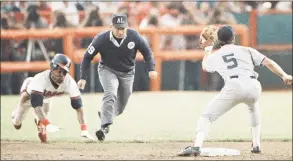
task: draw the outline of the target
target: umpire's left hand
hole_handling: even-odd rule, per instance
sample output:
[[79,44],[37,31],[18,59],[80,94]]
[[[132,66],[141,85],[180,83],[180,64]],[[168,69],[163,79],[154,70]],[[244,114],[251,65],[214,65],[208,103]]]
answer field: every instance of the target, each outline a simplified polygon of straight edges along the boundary
[[78,88],[80,89],[84,89],[86,84],[86,80],[82,79],[80,79],[77,84]]
[[149,71],[149,76],[151,79],[155,79],[157,76],[158,75],[156,71]]

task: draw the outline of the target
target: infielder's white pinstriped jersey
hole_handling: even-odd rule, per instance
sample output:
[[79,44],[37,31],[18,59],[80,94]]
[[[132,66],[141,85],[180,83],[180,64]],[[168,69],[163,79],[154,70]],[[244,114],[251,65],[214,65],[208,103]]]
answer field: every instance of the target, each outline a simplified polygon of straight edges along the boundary
[[258,72],[257,74],[254,70],[254,66],[262,66],[262,62],[267,57],[265,56],[253,48],[241,46],[230,44],[231,45],[226,45],[222,47],[218,50],[208,56],[206,62],[206,70],[209,72],[217,72],[221,75],[225,82],[230,76],[236,75],[239,76],[248,76],[246,77],[253,76],[258,77]]
[[65,94],[69,94],[70,97],[77,97],[81,95],[81,94],[75,80],[68,74],[66,75],[64,80],[62,84],[61,83],[57,89],[52,85],[52,84],[50,80],[50,70],[45,70],[47,71],[44,71],[35,75],[34,77],[30,77],[25,80],[21,88],[21,92],[26,90],[26,92],[30,95],[32,91],[37,91],[35,92],[43,93],[45,99],[47,99],[54,96]]

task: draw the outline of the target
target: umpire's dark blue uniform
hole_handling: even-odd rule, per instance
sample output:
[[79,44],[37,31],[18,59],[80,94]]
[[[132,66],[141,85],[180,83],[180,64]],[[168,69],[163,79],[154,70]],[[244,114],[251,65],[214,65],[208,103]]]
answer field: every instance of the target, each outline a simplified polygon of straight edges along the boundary
[[[102,103],[101,114],[101,121],[102,129],[113,123],[113,117],[118,115],[122,113],[132,92],[135,70],[135,66],[137,50],[141,52],[147,65],[149,71],[154,71],[154,61],[151,50],[149,46],[142,37],[137,31],[131,29],[127,29],[126,35],[122,39],[118,40],[113,35],[112,30],[107,31],[97,35],[89,46],[83,58],[81,66],[81,79],[86,79],[90,64],[91,61],[98,52],[101,56],[101,60],[98,67],[99,78],[102,86],[104,90],[104,95]],[[122,25],[116,23],[121,21],[121,18],[123,23],[127,23],[127,17],[123,14],[117,14],[113,16],[112,21],[114,27],[118,27]],[[122,26],[123,29],[126,26]]]

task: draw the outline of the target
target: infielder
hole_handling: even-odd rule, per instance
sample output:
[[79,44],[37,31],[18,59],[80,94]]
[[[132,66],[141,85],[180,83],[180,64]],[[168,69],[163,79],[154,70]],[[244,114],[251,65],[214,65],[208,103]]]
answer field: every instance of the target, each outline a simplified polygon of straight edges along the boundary
[[78,85],[82,90],[85,87],[87,75],[89,71],[90,62],[98,52],[101,56],[101,60],[98,67],[99,78],[104,91],[104,96],[102,102],[101,112],[99,112],[101,123],[101,129],[95,132],[97,137],[100,141],[104,141],[106,135],[109,131],[109,125],[113,124],[113,117],[121,114],[124,110],[132,92],[135,70],[136,53],[138,49],[143,56],[148,68],[150,78],[153,79],[158,75],[154,69],[155,65],[151,50],[149,46],[138,32],[128,28],[128,23],[127,16],[122,13],[117,13],[112,16],[112,23],[111,30],[101,33],[96,36],[95,37],[84,55],[81,65],[81,78],[78,83]]
[[69,94],[71,99],[71,103],[72,107],[76,110],[79,124],[81,129],[81,136],[87,138],[92,139],[87,130],[87,126],[85,120],[85,116],[82,108],[82,104],[81,95],[76,83],[74,79],[68,74],[71,63],[71,60],[66,56],[62,54],[56,54],[51,61],[50,65],[51,69],[42,72],[37,74],[33,77],[28,77],[24,82],[21,88],[20,99],[15,109],[12,114],[12,121],[14,126],[17,130],[21,128],[22,122],[30,108],[33,107],[36,114],[35,122],[37,126],[38,130],[38,135],[42,143],[43,142],[47,142],[47,132],[56,132],[60,129],[56,126],[51,124],[47,117],[50,107],[52,97],[65,94]]
[[[202,67],[204,71],[211,72],[217,72],[221,75],[225,82],[224,86],[218,95],[212,100],[209,103],[203,112],[197,123],[196,137],[193,145],[186,148],[177,155],[180,156],[196,156],[200,154],[202,145],[205,137],[207,135],[210,124],[239,103],[243,103],[247,105],[250,114],[252,131],[252,153],[260,153],[260,139],[261,119],[258,101],[261,94],[262,88],[260,83],[257,79],[259,74],[254,71],[254,66],[265,66],[271,70],[274,73],[282,78],[285,84],[290,85],[292,82],[292,76],[285,73],[279,65],[256,50],[249,47],[234,45],[235,38],[234,31],[230,26],[221,26],[217,32],[216,26],[210,25],[201,32],[200,39],[201,45],[205,51],[205,55],[202,62]],[[213,41],[216,40],[216,36],[221,47],[220,49],[211,54]]]

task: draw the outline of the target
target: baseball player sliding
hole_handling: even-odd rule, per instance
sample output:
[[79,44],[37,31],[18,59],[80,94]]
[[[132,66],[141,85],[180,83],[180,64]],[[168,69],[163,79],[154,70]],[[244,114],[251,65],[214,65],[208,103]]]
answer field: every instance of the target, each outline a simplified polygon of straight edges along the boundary
[[74,79],[68,74],[71,63],[71,60],[66,56],[62,54],[56,54],[53,58],[50,64],[51,69],[39,73],[33,77],[28,77],[24,82],[21,89],[20,99],[15,109],[12,114],[12,121],[16,130],[20,129],[22,125],[22,122],[30,108],[33,107],[36,114],[35,122],[37,126],[38,131],[38,135],[42,143],[43,142],[47,142],[47,132],[56,132],[60,130],[57,126],[51,124],[47,117],[50,107],[51,98],[55,96],[61,95],[67,93],[71,99],[71,103],[72,107],[76,110],[79,124],[81,129],[81,136],[93,140],[93,139],[89,134],[87,130],[84,113],[82,108],[82,104],[81,95],[76,83]]
[[[211,72],[217,72],[221,75],[225,82],[224,86],[218,95],[212,100],[209,103],[198,120],[195,140],[193,145],[186,148],[177,155],[180,156],[196,156],[200,154],[202,145],[205,137],[207,135],[210,124],[239,103],[243,103],[247,105],[250,114],[252,131],[252,153],[260,153],[260,141],[261,119],[258,101],[261,94],[262,88],[260,83],[257,79],[259,74],[254,71],[254,66],[265,66],[278,76],[282,78],[285,84],[290,85],[292,84],[292,76],[285,73],[279,65],[256,50],[249,47],[234,45],[235,37],[233,28],[230,26],[223,26],[218,29],[214,26],[210,25],[203,30],[200,36],[201,47],[205,50],[205,55],[202,62],[202,67],[204,71]],[[217,40],[221,48],[213,53],[212,54],[213,43]]]

